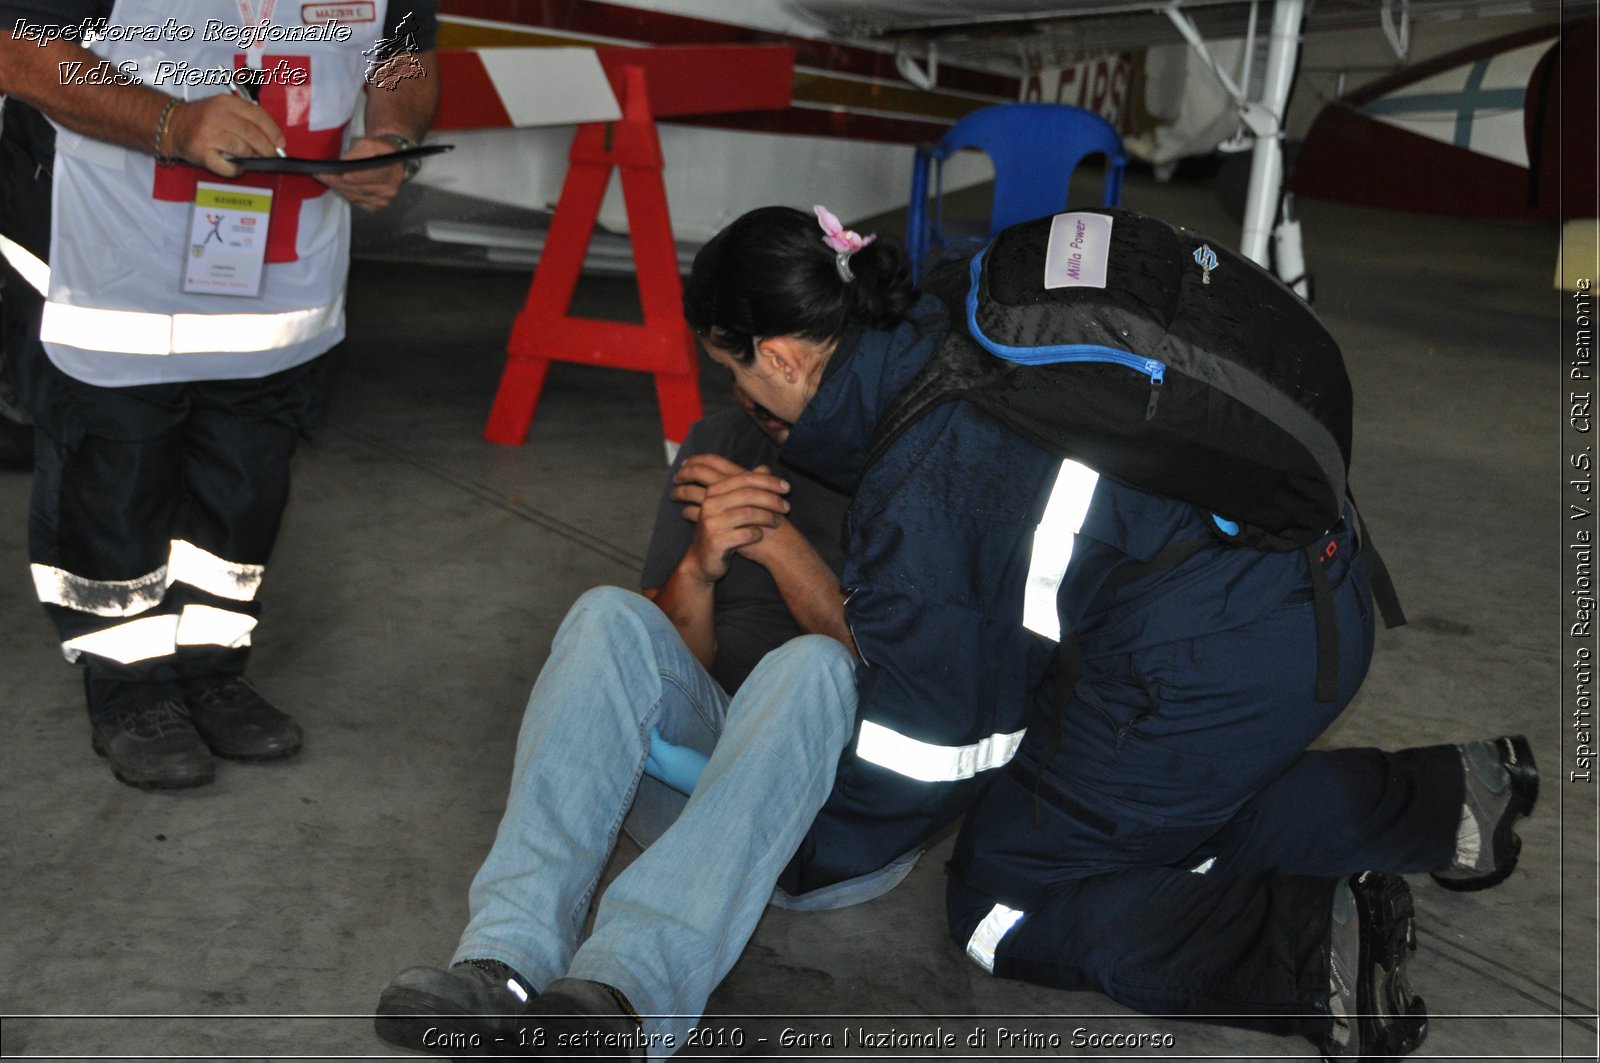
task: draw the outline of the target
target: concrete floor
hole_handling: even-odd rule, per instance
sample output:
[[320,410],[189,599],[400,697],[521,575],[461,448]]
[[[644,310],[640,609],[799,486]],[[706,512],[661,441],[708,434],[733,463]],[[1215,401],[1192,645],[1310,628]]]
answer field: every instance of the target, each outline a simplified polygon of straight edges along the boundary
[[[502,808],[516,724],[555,627],[575,596],[596,583],[634,586],[663,470],[652,388],[643,375],[557,366],[525,447],[502,449],[480,439],[526,276],[358,263],[351,278],[351,324],[320,433],[297,457],[295,492],[269,580],[251,673],[260,687],[306,723],[308,744],[295,760],[269,765],[222,764],[214,786],[182,793],[145,793],[120,785],[90,752],[77,674],[64,664],[30,588],[25,553],[26,474],[0,474],[0,814],[0,1008],[5,1056],[42,1058],[383,1058],[369,1016],[380,989],[402,966],[446,961],[465,917],[465,887],[488,847]],[[1353,483],[1410,610],[1411,626],[1383,634],[1366,689],[1325,742],[1402,746],[1526,731],[1546,773],[1518,872],[1495,891],[1459,896],[1414,879],[1421,947],[1411,977],[1436,1018],[1420,1055],[1445,1059],[1595,1058],[1595,788],[1561,782],[1572,751],[1563,717],[1561,448],[1565,378],[1557,325],[1565,299],[1551,289],[1555,227],[1464,223],[1305,202],[1306,243],[1317,274],[1317,308],[1345,349],[1359,400]],[[862,908],[812,916],[771,911],[709,1011],[771,1018],[742,1026],[749,1036],[787,1026],[833,1037],[835,1050],[777,1049],[791,1059],[839,1053],[844,1028],[953,1031],[959,1043],[942,1057],[1308,1059],[1311,1046],[1294,1038],[1134,1015],[1093,994],[1055,992],[987,977],[944,933],[941,867],[948,841],[896,893]],[[1133,178],[1124,203],[1232,240],[1238,231],[1210,189]],[[588,313],[626,314],[633,300],[628,282],[597,280],[580,293]],[[1074,1043],[1093,1034],[1170,1034],[1170,1048]],[[1000,1039],[1000,1027],[1059,1037],[1061,1047]],[[707,405],[725,404],[725,381],[707,367]]]

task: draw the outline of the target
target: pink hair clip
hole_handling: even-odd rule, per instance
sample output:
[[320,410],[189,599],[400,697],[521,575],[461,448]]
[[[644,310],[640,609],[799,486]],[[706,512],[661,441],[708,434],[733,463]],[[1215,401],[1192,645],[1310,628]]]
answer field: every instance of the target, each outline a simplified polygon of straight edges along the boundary
[[844,229],[838,218],[821,205],[814,205],[814,210],[824,235],[824,241],[830,249],[836,252],[836,265],[841,279],[848,284],[853,278],[848,261],[851,255],[867,246],[876,239],[876,234],[861,235],[853,231]]

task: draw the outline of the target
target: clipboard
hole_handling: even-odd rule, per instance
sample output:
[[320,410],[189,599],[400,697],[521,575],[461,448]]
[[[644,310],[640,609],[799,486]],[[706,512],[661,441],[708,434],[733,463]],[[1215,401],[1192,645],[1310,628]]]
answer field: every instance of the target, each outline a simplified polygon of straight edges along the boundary
[[320,159],[270,156],[252,157],[224,156],[231,162],[247,172],[296,174],[341,173],[370,169],[446,153],[454,149],[452,144],[429,144],[379,155],[353,159]]

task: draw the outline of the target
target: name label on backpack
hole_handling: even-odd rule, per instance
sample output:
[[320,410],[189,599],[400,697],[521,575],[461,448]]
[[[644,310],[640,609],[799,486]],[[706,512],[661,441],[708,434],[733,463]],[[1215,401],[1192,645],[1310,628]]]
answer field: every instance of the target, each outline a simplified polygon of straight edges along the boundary
[[1043,286],[1047,290],[1069,287],[1105,288],[1113,219],[1103,214],[1068,212],[1053,217],[1046,253]]

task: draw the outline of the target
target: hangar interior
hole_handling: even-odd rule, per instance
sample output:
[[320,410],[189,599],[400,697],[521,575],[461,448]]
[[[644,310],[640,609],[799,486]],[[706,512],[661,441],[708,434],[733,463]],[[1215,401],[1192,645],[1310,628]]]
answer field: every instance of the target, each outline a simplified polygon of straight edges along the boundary
[[[349,330],[319,429],[296,457],[292,502],[267,582],[251,677],[307,728],[303,752],[279,764],[222,763],[215,784],[185,792],[140,792],[117,783],[90,750],[80,689],[32,595],[26,553],[28,474],[0,473],[0,703],[9,707],[0,754],[0,941],[4,1055],[35,1058],[401,1058],[372,1035],[371,1010],[383,985],[404,966],[447,961],[466,916],[466,885],[488,848],[505,798],[515,732],[528,691],[568,604],[594,584],[635,585],[664,471],[654,394],[647,376],[618,370],[556,365],[524,446],[493,446],[481,437],[528,274],[358,261],[350,278]],[[1322,742],[1397,747],[1522,732],[1530,736],[1546,782],[1516,873],[1496,890],[1458,895],[1413,878],[1420,945],[1410,975],[1434,1017],[1421,1057],[1591,1059],[1595,1043],[1595,789],[1565,780],[1574,752],[1561,694],[1567,685],[1562,507],[1568,387],[1561,326],[1572,300],[1550,284],[1558,229],[1548,223],[1470,222],[1302,200],[1300,206],[1321,316],[1342,346],[1356,388],[1354,486],[1411,616],[1408,627],[1380,632],[1373,668],[1358,699]],[[1051,1055],[1094,1057],[1106,1051],[1072,1037],[1150,1031],[1172,1035],[1162,1058],[1309,1059],[1311,1046],[1291,1038],[1131,1013],[1094,994],[1058,992],[988,977],[947,936],[942,912],[947,836],[894,893],[860,907],[815,915],[771,910],[709,1008],[735,1025],[840,1037],[845,1027],[1025,1031],[1062,1039]],[[1226,239],[1238,230],[1208,185],[1129,175],[1124,204]],[[586,277],[576,310],[625,320],[638,309],[627,277]],[[725,374],[703,360],[702,391],[708,410],[729,404]],[[1024,1039],[987,1055],[1039,1055]],[[783,1047],[789,1059],[829,1054]]]

